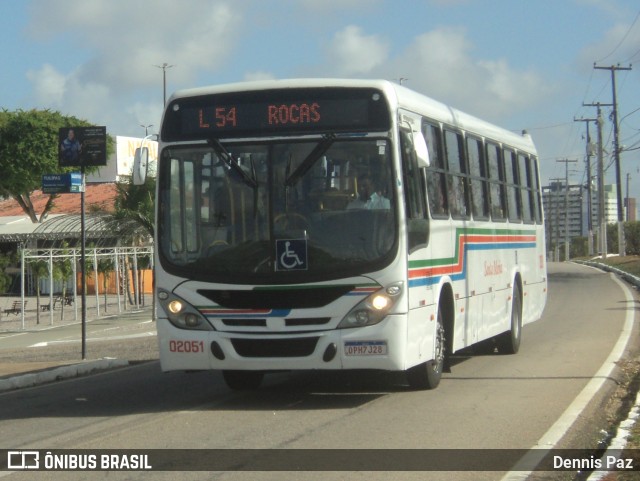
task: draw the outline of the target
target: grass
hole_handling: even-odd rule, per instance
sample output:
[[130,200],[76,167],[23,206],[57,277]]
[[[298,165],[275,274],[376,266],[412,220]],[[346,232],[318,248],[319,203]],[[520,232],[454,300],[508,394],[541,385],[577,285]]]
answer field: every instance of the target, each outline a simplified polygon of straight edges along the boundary
[[605,259],[600,258],[594,259],[592,257],[591,261],[615,267],[626,272],[635,276],[640,277],[640,256],[610,256]]

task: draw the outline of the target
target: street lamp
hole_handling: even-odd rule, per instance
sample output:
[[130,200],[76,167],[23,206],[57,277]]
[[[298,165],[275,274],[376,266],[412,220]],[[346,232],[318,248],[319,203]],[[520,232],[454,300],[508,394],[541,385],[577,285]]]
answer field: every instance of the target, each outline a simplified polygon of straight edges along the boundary
[[166,62],[161,65],[154,65],[155,67],[160,68],[163,70],[163,106],[166,105],[166,70],[169,68],[173,67],[175,65],[170,65]]
[[152,124],[147,125],[141,124],[140,125],[141,127],[145,129],[145,137],[148,136],[148,129],[154,125]]

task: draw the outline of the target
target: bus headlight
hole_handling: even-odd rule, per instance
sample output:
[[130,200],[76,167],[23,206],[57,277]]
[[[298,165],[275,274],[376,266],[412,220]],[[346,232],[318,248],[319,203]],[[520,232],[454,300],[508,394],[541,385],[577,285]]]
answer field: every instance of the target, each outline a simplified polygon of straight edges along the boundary
[[157,296],[160,304],[166,314],[170,322],[175,326],[182,329],[187,329],[211,331],[213,328],[197,309],[176,295],[164,290],[159,290]]
[[342,320],[337,328],[351,328],[377,324],[385,317],[400,297],[402,290],[403,282],[398,282],[388,286],[384,289],[379,290],[366,298],[356,305]]

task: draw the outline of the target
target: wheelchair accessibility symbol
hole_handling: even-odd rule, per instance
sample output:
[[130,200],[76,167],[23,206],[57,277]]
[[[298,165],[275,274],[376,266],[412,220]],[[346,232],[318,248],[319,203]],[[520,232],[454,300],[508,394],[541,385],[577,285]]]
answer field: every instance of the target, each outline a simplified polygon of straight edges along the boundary
[[307,239],[289,239],[287,240],[276,240],[277,270],[280,271],[303,270],[307,270]]

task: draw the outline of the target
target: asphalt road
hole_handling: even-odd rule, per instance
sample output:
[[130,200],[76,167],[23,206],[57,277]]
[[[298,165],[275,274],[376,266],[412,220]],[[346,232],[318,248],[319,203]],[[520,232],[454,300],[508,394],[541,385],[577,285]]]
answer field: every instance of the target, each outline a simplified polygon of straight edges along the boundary
[[[602,368],[623,333],[628,310],[636,310],[637,302],[629,299],[609,274],[570,264],[550,265],[549,301],[542,320],[524,327],[521,351],[515,356],[459,354],[437,390],[421,392],[410,391],[402,375],[395,373],[328,373],[318,372],[280,373],[267,376],[260,391],[243,393],[228,391],[219,373],[161,373],[157,361],[134,363],[131,367],[66,381],[0,394],[0,439],[5,449],[231,449],[341,449],[348,458],[350,449],[528,449],[557,438],[562,446],[579,448],[596,441],[598,431],[606,421],[606,398],[616,385],[616,372],[603,376]],[[184,479],[259,480],[408,479],[502,479],[506,472],[374,472],[370,471],[286,472],[216,472],[188,471],[143,473],[133,472],[0,472],[12,480],[30,479]],[[125,337],[145,330],[130,323],[111,331],[107,321],[94,327],[109,339],[89,341],[89,349],[104,349],[116,357],[150,349],[148,337]],[[598,374],[603,386],[575,423],[564,420],[563,415]],[[21,345],[22,352],[78,347],[71,334],[50,332],[49,337]],[[0,357],[10,341],[0,338]],[[461,450],[459,456],[474,455]],[[24,342],[17,335],[12,342]],[[138,357],[150,357],[148,351]]]

